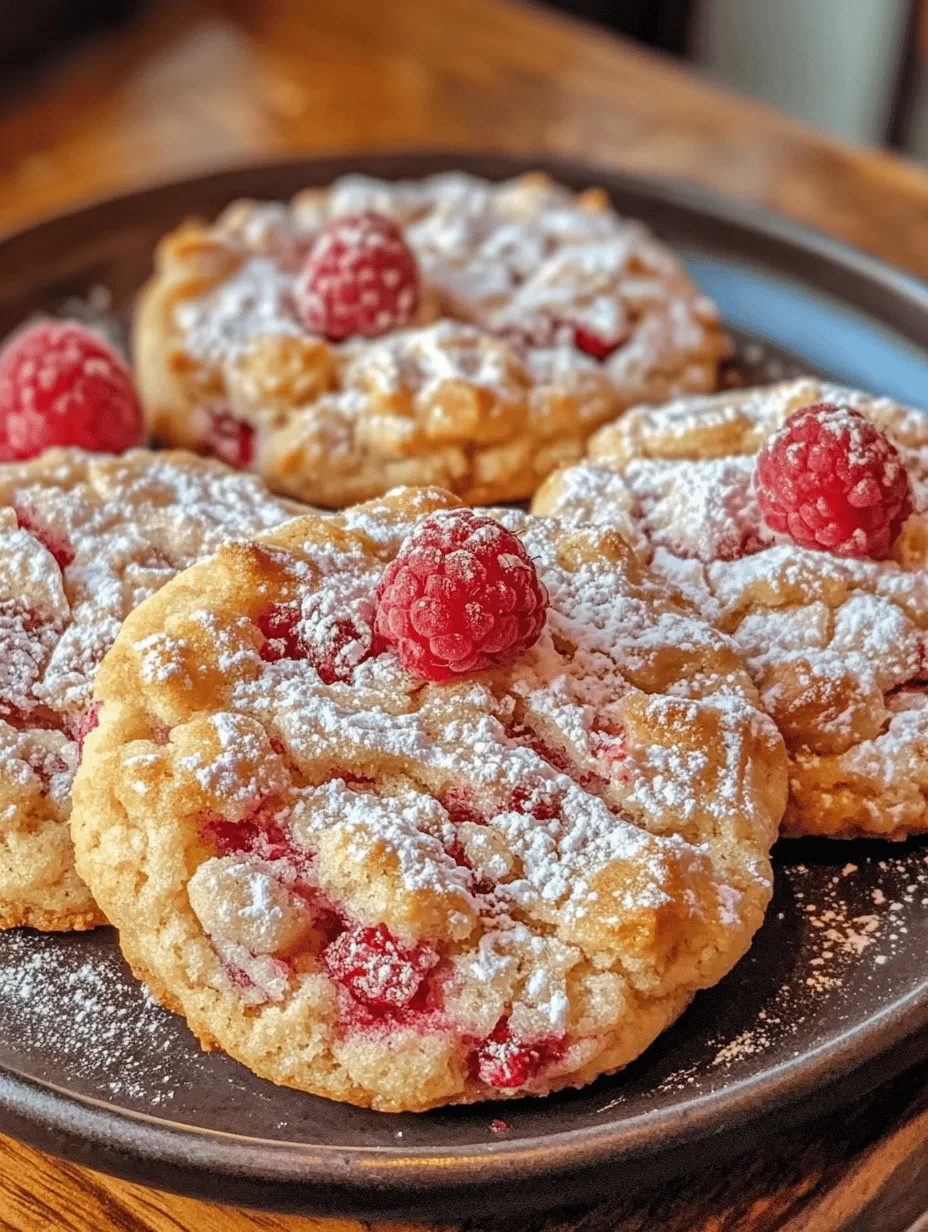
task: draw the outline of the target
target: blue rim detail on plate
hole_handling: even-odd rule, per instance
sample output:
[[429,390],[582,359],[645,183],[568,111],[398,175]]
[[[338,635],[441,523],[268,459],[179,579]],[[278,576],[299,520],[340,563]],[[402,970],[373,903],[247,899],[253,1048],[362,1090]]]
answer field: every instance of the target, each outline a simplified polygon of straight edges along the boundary
[[842,382],[928,411],[928,353],[882,326],[871,317],[847,307],[835,298],[815,291],[801,281],[697,253],[683,251],[684,261],[697,284],[719,307],[727,323],[750,334],[763,336],[807,363],[812,368],[829,373],[841,373]]

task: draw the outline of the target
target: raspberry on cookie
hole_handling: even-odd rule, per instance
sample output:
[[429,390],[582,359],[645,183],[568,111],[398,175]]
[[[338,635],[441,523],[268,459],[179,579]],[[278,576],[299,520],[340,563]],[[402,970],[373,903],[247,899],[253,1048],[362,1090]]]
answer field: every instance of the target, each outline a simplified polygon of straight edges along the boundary
[[462,509],[423,520],[386,570],[377,590],[376,633],[395,649],[402,665],[423,678],[434,681],[514,662],[539,639],[544,624],[548,598],[534,565],[517,538],[496,520]]
[[22,925],[51,930],[91,928],[104,919],[75,869],[68,825],[71,784],[86,738],[98,722],[99,708],[92,700],[93,677],[127,613],[178,573],[236,535],[248,535],[280,524],[303,508],[271,496],[256,477],[236,474],[214,462],[182,454],[133,451],[120,458],[54,448],[33,461],[0,465],[0,880],[0,928]]
[[316,238],[297,279],[294,294],[297,313],[308,331],[338,343],[350,337],[376,337],[411,324],[418,306],[420,291],[417,264],[397,225],[387,216],[370,211],[357,215],[341,215],[329,220]]
[[[339,515],[305,517],[246,544],[231,544],[160,591],[129,617],[97,676],[98,726],[88,735],[75,789],[73,828],[79,870],[115,925],[127,960],[160,1000],[180,1011],[206,1047],[220,1047],[265,1079],[390,1112],[533,1094],[584,1084],[631,1061],[683,1010],[697,990],[718,981],[746,951],[772,892],[769,852],[786,798],[785,751],[732,644],[639,562],[619,535],[591,526],[568,528],[509,509],[473,514],[439,489],[403,489]],[[421,579],[440,578],[435,594],[419,594]]]
[[25,328],[6,343],[0,355],[0,462],[31,459],[49,448],[71,446],[102,453],[118,453],[141,444],[145,434],[142,409],[127,365],[100,336],[78,323],[67,321],[41,321]]
[[588,434],[632,404],[714,389],[727,342],[715,308],[698,291],[675,256],[640,224],[619,218],[596,190],[577,196],[538,174],[495,185],[463,174],[442,174],[421,181],[390,183],[352,175],[283,204],[234,203],[211,227],[188,224],[160,244],[154,277],[141,295],[135,323],[135,367],[150,427],[159,439],[259,471],[272,489],[333,509],[382,494],[396,484],[441,483],[475,504],[528,498],[551,469],[579,457]]
[[791,756],[791,792],[784,833],[899,838],[928,831],[928,661],[925,654],[928,623],[928,418],[924,413],[857,392],[803,379],[774,386],[673,402],[662,408],[637,408],[592,438],[587,462],[552,475],[535,496],[534,512],[567,520],[591,518],[624,533],[656,571],[677,584],[720,629],[732,635],[745,654],[765,707],[779,725]]

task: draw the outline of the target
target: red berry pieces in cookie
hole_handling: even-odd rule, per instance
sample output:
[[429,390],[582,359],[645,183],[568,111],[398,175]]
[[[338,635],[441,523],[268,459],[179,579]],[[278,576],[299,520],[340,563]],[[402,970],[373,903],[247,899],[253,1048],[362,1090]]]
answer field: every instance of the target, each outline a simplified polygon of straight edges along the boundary
[[342,932],[323,952],[323,962],[330,975],[368,1008],[380,1012],[398,1011],[408,1008],[414,1001],[425,977],[438,961],[438,954],[429,946],[422,942],[413,947],[406,947],[394,938],[384,925],[373,927],[359,927]]
[[758,456],[754,479],[757,501],[767,523],[773,530],[789,535],[799,546],[833,552],[838,555],[876,559],[885,559],[912,509],[912,493],[907,471],[895,447],[879,428],[854,410],[823,403],[801,409],[790,416],[783,428],[766,442]]
[[333,341],[340,341],[352,336],[375,337],[410,324],[418,307],[420,291],[418,271],[414,257],[396,224],[390,219],[373,211],[362,214],[339,216],[330,220],[316,240],[303,266],[294,293],[297,312],[306,328]]
[[74,549],[63,535],[56,533],[43,524],[40,515],[30,507],[16,506],[15,511],[18,526],[32,535],[51,554],[62,571],[68,567],[75,559]]
[[545,624],[548,596],[532,561],[518,539],[498,523],[466,508],[433,513],[405,540],[396,558],[388,567],[377,590],[376,633],[398,653],[402,665],[417,676],[432,681],[444,681],[453,676],[511,664],[536,642]]
[[231,821],[215,813],[206,813],[201,818],[199,836],[203,843],[214,848],[218,855],[250,854],[269,862],[284,861],[299,875],[307,874],[313,860],[309,852],[295,846],[288,831],[265,806],[258,806],[251,814],[239,821]]
[[257,616],[256,623],[266,639],[260,650],[260,657],[267,662],[278,662],[284,659],[309,660],[323,682],[329,684],[350,680],[354,669],[368,654],[371,648],[369,627],[360,628],[351,617],[334,617],[310,624],[302,621],[300,608],[294,604],[273,604]]
[[209,423],[202,447],[204,451],[236,469],[246,469],[251,465],[254,456],[255,429],[250,423],[236,416],[228,409],[220,408],[209,411]]
[[141,406],[127,365],[101,338],[79,324],[68,322],[44,322],[31,326],[14,338],[0,355],[0,460],[23,460],[37,456],[52,446],[74,446],[94,452],[118,453],[141,443],[144,435]]
[[473,1067],[476,1077],[486,1085],[499,1089],[508,1089],[521,1087],[557,1060],[563,1052],[563,1042],[556,1037],[527,1042],[514,1038],[510,1029],[508,1019],[503,1018],[497,1025],[493,1032],[477,1049],[473,1055]]
[[579,349],[597,360],[604,361],[620,344],[623,338],[619,337],[611,339],[603,336],[584,326],[579,325],[574,328],[574,342]]
[[256,617],[256,624],[267,640],[261,648],[260,655],[265,662],[277,662],[284,659],[299,659],[307,657],[299,635],[300,610],[295,604],[273,604]]
[[87,737],[99,724],[100,702],[92,702],[88,708],[83,712],[74,725],[73,738],[77,744],[78,760],[82,757],[84,743]]

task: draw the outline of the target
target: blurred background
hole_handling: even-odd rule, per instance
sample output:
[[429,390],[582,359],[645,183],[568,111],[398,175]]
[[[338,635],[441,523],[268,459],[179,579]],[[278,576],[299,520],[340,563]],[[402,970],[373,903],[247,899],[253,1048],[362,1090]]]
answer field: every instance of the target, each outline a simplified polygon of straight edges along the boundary
[[[701,72],[843,138],[893,148],[928,162],[928,0],[550,0],[552,5],[687,61]],[[99,32],[129,21],[140,9],[157,7],[158,0],[0,0],[0,98],[50,62]],[[348,3],[374,3],[378,0],[344,0]]]

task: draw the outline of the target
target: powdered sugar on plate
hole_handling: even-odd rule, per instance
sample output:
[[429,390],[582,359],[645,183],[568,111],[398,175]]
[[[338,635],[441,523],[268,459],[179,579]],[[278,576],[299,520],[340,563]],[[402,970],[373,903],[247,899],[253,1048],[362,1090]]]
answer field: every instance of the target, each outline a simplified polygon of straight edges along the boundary
[[[671,1035],[672,1049],[656,1060],[656,1087],[661,1097],[693,1096],[713,1091],[799,1057],[843,1033],[859,1029],[863,1020],[892,1001],[893,989],[913,990],[921,985],[917,963],[912,965],[911,954],[923,952],[928,929],[928,850],[923,842],[899,849],[869,843],[833,844],[806,840],[784,844],[779,851],[775,897],[764,926],[743,964],[717,989],[700,997]],[[690,1031],[698,1038],[698,1059],[674,1064],[674,1053],[691,1051],[679,1038]],[[622,1092],[605,1107],[625,1107],[629,1098]]]
[[173,1016],[156,1005],[149,995],[111,958],[94,952],[82,957],[80,950],[87,947],[86,939],[74,940],[64,961],[61,943],[44,944],[36,934],[15,931],[2,937],[3,962],[0,968],[0,1032],[7,1042],[15,1041],[17,1053],[41,1056],[52,1077],[65,1074],[118,1101],[142,1102],[155,1109],[172,1101],[177,1078],[172,1056],[176,1041]]

